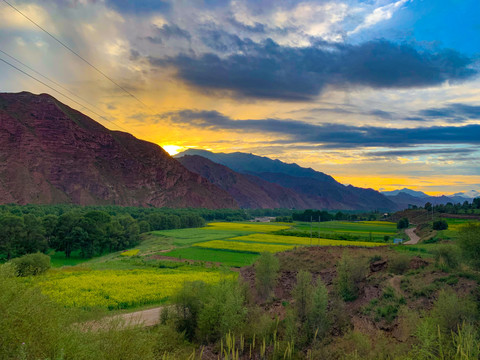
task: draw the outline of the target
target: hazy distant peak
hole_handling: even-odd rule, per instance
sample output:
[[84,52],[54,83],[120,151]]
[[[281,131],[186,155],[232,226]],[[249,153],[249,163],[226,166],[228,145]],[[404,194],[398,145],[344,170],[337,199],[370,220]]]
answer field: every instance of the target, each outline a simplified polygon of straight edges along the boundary
[[424,193],[424,192],[412,190],[407,188],[402,188],[404,189],[399,189],[391,191],[382,191],[381,193],[388,196],[394,196],[399,194],[400,193],[404,193],[415,197],[422,198],[426,198],[430,196]]

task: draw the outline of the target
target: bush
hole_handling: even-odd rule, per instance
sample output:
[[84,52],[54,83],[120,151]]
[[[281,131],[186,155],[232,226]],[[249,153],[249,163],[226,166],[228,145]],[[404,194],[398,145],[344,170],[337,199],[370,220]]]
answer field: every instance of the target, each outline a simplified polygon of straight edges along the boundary
[[399,220],[397,224],[397,229],[404,229],[408,228],[409,224],[409,222],[408,218],[403,218]]
[[453,245],[439,245],[434,251],[435,256],[436,266],[444,270],[453,269],[459,268],[460,260],[460,255],[459,251],[457,247]]
[[457,243],[461,250],[463,258],[472,264],[473,267],[480,269],[480,223],[469,223],[462,227],[459,231]]
[[279,269],[279,260],[272,253],[268,252],[263,252],[255,264],[256,280],[256,286],[258,294],[264,299],[270,298],[272,292],[275,287]]
[[408,269],[410,261],[410,257],[408,255],[404,254],[398,254],[389,259],[389,265],[388,265],[391,272],[395,274],[402,274]]
[[336,284],[337,290],[340,296],[346,301],[351,301],[355,300],[358,296],[358,283],[365,278],[367,268],[363,262],[352,258],[345,253],[344,253],[337,267],[337,273]]
[[448,229],[448,224],[445,220],[441,219],[443,220],[438,220],[433,222],[433,230],[444,230]]
[[38,275],[46,272],[51,267],[50,262],[50,257],[44,254],[40,253],[33,254],[28,254],[15,259],[11,260],[12,264],[16,267],[17,275],[22,277],[34,275]]
[[458,330],[458,327],[464,322],[470,323],[475,320],[476,314],[476,306],[474,302],[467,298],[460,298],[451,290],[447,291],[441,290],[438,297],[431,312],[431,315],[435,322],[441,330],[447,333]]

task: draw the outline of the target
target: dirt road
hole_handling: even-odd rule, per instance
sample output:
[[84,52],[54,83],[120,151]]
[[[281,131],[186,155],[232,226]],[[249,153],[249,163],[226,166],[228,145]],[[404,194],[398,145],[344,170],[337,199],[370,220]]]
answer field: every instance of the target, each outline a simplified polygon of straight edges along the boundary
[[405,230],[405,233],[409,236],[410,240],[404,243],[406,245],[410,245],[417,244],[421,238],[416,234],[414,232],[416,228],[416,227],[414,228],[410,228]]
[[114,324],[118,322],[122,328],[134,327],[135,326],[147,327],[157,325],[160,321],[160,314],[163,307],[155,308],[128,313],[111,316],[106,317],[98,321],[93,321],[82,324],[82,328],[86,330],[92,330],[96,331],[109,329]]

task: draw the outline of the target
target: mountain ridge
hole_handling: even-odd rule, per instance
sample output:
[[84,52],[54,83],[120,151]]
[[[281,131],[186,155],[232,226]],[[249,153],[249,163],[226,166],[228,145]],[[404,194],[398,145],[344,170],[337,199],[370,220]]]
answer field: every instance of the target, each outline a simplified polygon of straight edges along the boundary
[[82,113],[67,106],[48,94],[35,95],[27,92],[15,93],[0,93],[0,152],[2,159],[0,163],[0,203],[36,204],[73,203],[82,205],[113,204],[127,206],[234,208],[239,206],[230,195],[197,174],[190,172],[168,154],[158,145],[138,139],[127,133],[109,130]]

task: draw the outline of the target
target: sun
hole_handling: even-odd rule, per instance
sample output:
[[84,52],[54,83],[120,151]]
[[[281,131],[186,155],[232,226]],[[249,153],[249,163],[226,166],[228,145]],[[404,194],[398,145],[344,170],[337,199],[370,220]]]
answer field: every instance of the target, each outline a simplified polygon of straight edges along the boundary
[[186,147],[174,145],[161,145],[162,148],[172,156],[184,150],[185,148]]

